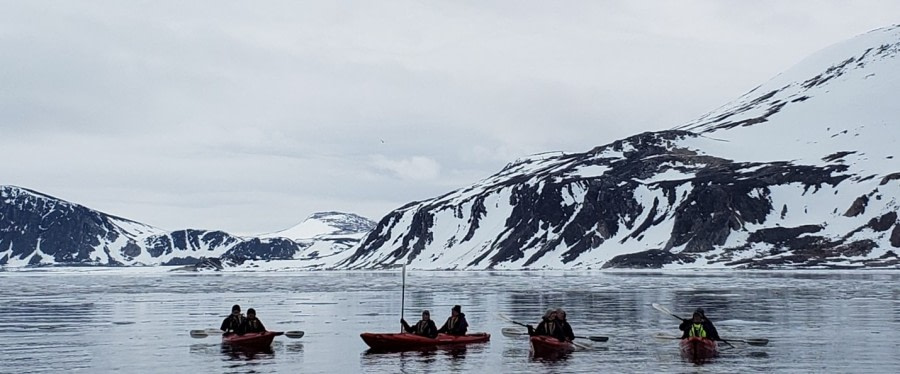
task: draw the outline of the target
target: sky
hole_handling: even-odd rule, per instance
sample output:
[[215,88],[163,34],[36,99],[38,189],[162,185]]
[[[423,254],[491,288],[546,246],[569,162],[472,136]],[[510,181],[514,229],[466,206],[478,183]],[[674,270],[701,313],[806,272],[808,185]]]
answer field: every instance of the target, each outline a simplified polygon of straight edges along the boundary
[[0,184],[24,187],[108,213],[169,230],[190,228],[222,230],[237,234],[267,233],[292,227],[316,211],[353,212],[375,220],[406,203],[431,198],[484,179],[518,158],[547,151],[582,152],[637,133],[670,129],[711,111],[794,65],[812,52],[873,29],[900,23],[900,1],[482,1],[66,1],[0,1]]

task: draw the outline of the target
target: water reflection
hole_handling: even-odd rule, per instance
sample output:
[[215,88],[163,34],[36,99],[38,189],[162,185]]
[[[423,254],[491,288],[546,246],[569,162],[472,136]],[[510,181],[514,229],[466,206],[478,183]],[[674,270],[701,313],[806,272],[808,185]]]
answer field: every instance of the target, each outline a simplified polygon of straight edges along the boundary
[[271,359],[275,357],[275,350],[271,347],[258,347],[238,346],[224,343],[220,345],[220,352],[230,359],[235,360],[250,361],[260,359]]
[[290,343],[285,345],[286,349],[287,352],[293,354],[302,353],[304,349],[304,347],[303,343],[299,343],[295,342],[296,343]]

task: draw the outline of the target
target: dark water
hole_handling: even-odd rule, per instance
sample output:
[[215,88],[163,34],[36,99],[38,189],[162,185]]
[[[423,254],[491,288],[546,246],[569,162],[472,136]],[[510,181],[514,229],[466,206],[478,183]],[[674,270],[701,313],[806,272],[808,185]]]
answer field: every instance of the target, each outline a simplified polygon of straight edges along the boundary
[[[0,350],[3,356],[0,373],[77,371],[139,373],[161,372],[202,373],[296,372],[313,373],[443,373],[716,372],[843,372],[894,373],[900,365],[900,273],[783,273],[683,272],[655,273],[555,272],[537,273],[497,272],[408,272],[405,316],[413,322],[421,309],[430,309],[440,325],[454,304],[462,304],[473,330],[493,333],[491,343],[459,349],[380,354],[368,352],[358,333],[399,331],[400,272],[291,272],[187,275],[144,270],[0,272]],[[534,323],[547,307],[565,306],[577,335],[610,335],[609,343],[593,343],[593,349],[574,353],[555,360],[530,357],[527,339],[503,337],[501,327],[511,327],[496,314]],[[655,301],[685,316],[696,306],[703,306],[723,337],[772,339],[765,348],[736,343],[712,362],[699,366],[679,358],[677,342],[653,337],[659,333],[678,334],[676,320],[649,307]],[[233,352],[220,344],[218,338],[193,339],[187,330],[217,327],[233,303],[256,308],[260,319],[272,330],[304,330],[307,335],[300,339],[277,338],[270,353]]]

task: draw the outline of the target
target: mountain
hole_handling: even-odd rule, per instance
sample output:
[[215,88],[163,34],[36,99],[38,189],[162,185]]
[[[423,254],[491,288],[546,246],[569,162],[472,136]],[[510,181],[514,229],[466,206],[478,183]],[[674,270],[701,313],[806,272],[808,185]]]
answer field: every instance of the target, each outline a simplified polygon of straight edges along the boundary
[[297,240],[320,238],[348,236],[359,237],[371,230],[376,224],[367,218],[352,213],[332,212],[319,212],[311,215],[293,227],[277,232],[259,235],[259,237],[274,238],[285,238]]
[[307,268],[321,268],[330,267],[347,256],[347,251],[353,247],[370,231],[374,228],[375,222],[367,218],[352,213],[334,212],[320,212],[311,215],[298,224],[288,229],[273,233],[260,235],[260,238],[276,239],[281,238],[288,239],[298,244],[302,249],[292,258],[302,260]]
[[331,224],[332,228],[312,237],[294,240],[274,235],[259,237],[239,237],[221,231],[189,229],[174,231],[167,231],[130,220],[110,215],[31,190],[13,186],[0,186],[0,266],[75,265],[103,265],[122,266],[145,265],[190,265],[211,263],[200,259],[215,259],[218,266],[250,266],[259,261],[295,259],[305,260],[302,265],[307,268],[316,268],[333,265],[337,260],[333,256],[353,247],[365,231],[354,230],[368,230],[374,223],[356,215],[331,212],[313,215],[299,226],[308,226]]
[[427,200],[411,203],[388,213],[337,268],[376,268],[405,264],[424,269],[468,269],[713,268],[825,268],[900,267],[897,251],[900,246],[900,163],[896,161],[900,118],[900,25],[873,31],[825,49],[737,99],[689,123],[664,131],[643,133],[580,153],[546,153],[515,161],[496,174],[473,185]]

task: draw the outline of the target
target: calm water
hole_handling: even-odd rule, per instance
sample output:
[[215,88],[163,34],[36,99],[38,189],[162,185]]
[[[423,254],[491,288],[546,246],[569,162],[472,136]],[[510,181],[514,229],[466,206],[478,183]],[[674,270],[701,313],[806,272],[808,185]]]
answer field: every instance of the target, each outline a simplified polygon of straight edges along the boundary
[[[405,316],[412,322],[422,309],[430,309],[440,325],[454,304],[462,304],[473,330],[493,333],[491,343],[458,350],[394,353],[369,353],[358,333],[399,331],[401,277],[399,272],[293,272],[224,274],[180,274],[134,269],[121,270],[0,272],[0,350],[3,354],[0,373],[80,371],[137,373],[152,372],[229,373],[266,372],[343,373],[422,373],[491,372],[495,373],[664,372],[896,372],[900,366],[900,273],[730,273],[482,272],[408,272]],[[530,357],[527,339],[504,337],[499,330],[509,326],[496,313],[532,323],[550,306],[565,306],[577,335],[610,335],[609,343],[593,343],[593,349],[552,360]],[[677,321],[649,307],[655,301],[686,317],[695,306],[703,306],[724,337],[772,339],[765,348],[738,344],[702,367],[680,359],[676,341],[653,338],[659,333],[677,334]],[[193,339],[187,330],[217,327],[234,303],[256,308],[260,318],[270,330],[304,330],[307,335],[300,339],[277,338],[271,352],[250,355],[225,349],[216,337]]]

